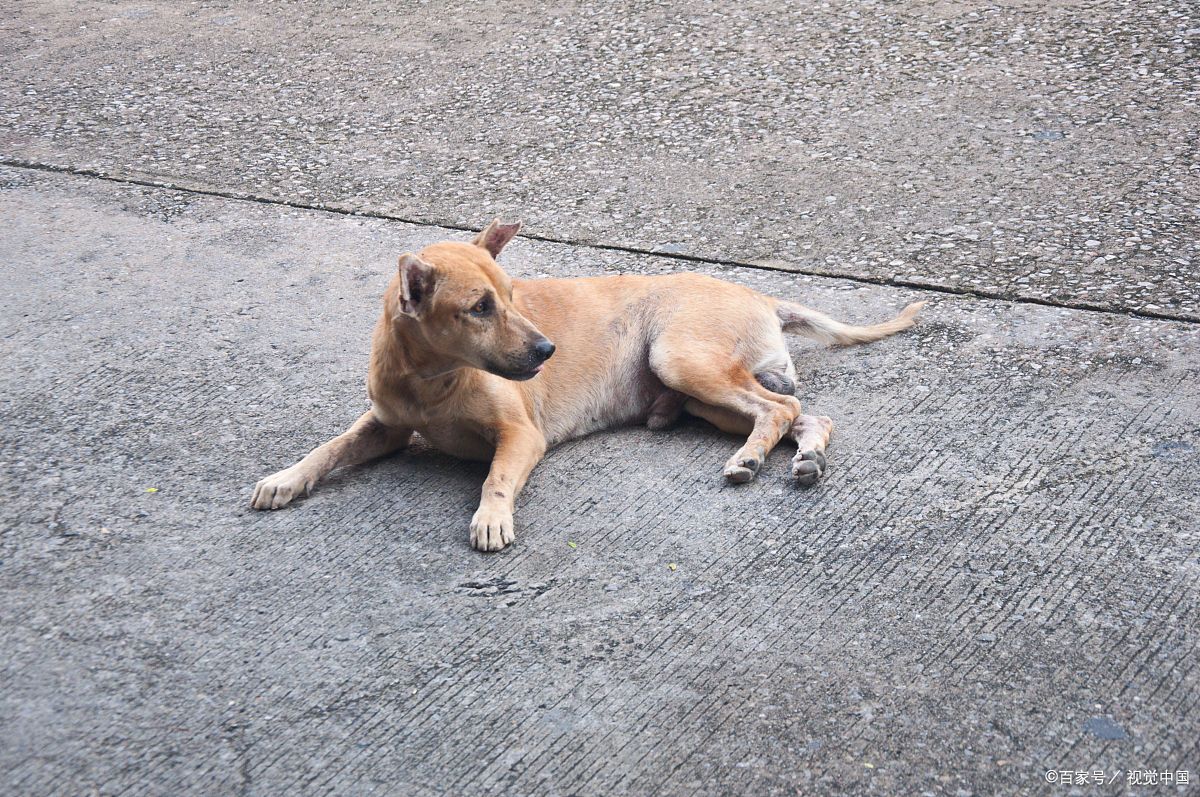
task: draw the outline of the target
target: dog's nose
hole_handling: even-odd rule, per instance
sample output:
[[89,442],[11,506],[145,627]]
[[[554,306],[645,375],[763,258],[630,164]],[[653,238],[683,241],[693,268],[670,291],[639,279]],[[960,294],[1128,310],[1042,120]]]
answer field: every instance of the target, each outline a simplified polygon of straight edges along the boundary
[[554,344],[547,339],[543,338],[534,345],[534,350],[539,357],[544,361],[546,360],[555,352],[556,348]]

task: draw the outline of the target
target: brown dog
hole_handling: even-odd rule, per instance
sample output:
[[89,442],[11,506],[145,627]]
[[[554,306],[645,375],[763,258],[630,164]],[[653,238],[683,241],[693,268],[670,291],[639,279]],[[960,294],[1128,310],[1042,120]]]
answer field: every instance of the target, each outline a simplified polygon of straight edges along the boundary
[[911,304],[889,322],[863,327],[846,325],[816,311],[698,274],[513,281],[494,261],[521,226],[494,221],[470,243],[444,242],[401,257],[373,335],[368,384],[372,406],[345,433],[318,447],[297,464],[257,482],[251,503],[257,509],[281,509],[335,468],[359,463],[404,448],[415,430],[437,448],[456,457],[492,460],[480,504],[470,524],[470,543],[479,550],[497,551],[513,541],[514,500],[548,446],[604,428],[640,422],[655,430],[670,426],[683,410],[748,439],[725,465],[724,476],[735,483],[749,481],[782,437],[791,437],[798,446],[791,471],[803,483],[815,483],[825,471],[824,450],[833,427],[830,418],[804,415],[793,393],[795,372],[782,332],[795,332],[832,344],[874,341],[910,327],[924,302]]

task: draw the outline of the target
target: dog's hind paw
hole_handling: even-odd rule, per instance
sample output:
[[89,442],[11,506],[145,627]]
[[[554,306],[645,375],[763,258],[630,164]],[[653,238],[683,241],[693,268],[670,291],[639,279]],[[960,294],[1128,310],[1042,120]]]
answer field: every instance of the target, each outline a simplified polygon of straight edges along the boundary
[[252,507],[259,510],[284,508],[297,497],[308,494],[314,485],[305,473],[295,466],[276,473],[261,480],[255,486],[251,503]]
[[824,452],[815,450],[799,451],[792,460],[792,473],[800,486],[813,486],[823,477],[827,469],[827,462]]
[[763,456],[744,455],[740,453],[727,462],[724,471],[725,478],[732,483],[739,484],[751,481],[762,466]]
[[481,506],[475,513],[470,526],[470,544],[476,549],[482,551],[498,551],[515,541],[513,514],[504,508],[492,508]]

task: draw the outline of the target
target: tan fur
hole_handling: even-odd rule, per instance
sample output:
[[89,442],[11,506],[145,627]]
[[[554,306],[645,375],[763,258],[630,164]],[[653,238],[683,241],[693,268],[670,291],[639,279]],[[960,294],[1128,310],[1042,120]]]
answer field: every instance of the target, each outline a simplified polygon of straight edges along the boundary
[[777,312],[785,331],[802,334],[823,343],[845,345],[875,341],[887,337],[912,326],[915,322],[916,317],[925,302],[916,302],[905,307],[897,317],[888,321],[868,326],[856,326],[844,324],[820,312],[795,303],[779,300],[777,304]]
[[[824,450],[833,427],[829,418],[803,415],[798,399],[765,389],[756,374],[783,374],[788,380],[766,380],[766,384],[789,384],[796,374],[783,337],[784,329],[840,344],[876,340],[911,326],[922,303],[910,305],[896,319],[869,327],[846,326],[821,313],[701,274],[511,281],[494,260],[519,227],[494,222],[471,243],[443,242],[401,257],[397,275],[389,285],[373,336],[368,388],[373,407],[344,434],[314,450],[299,463],[257,483],[251,503],[257,509],[278,509],[309,490],[333,468],[364,461],[405,447],[415,430],[440,450],[459,457],[492,460],[479,508],[471,522],[471,545],[482,550],[498,550],[514,540],[513,502],[548,446],[604,428],[639,422],[663,429],[683,409],[747,440],[725,465],[725,477],[738,483],[752,479],[767,455],[784,436],[799,444],[792,471],[803,484],[816,481],[824,472]],[[536,371],[552,341],[558,350]]]

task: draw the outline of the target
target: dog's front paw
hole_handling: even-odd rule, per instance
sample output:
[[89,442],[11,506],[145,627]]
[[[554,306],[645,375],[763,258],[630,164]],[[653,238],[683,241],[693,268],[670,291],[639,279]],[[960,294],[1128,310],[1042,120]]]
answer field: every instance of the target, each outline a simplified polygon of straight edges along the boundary
[[252,501],[253,508],[261,510],[283,508],[300,495],[307,495],[313,486],[312,480],[298,467],[294,466],[260,480],[255,486]]
[[499,551],[515,540],[513,514],[508,509],[480,506],[470,524],[470,544],[479,551]]

